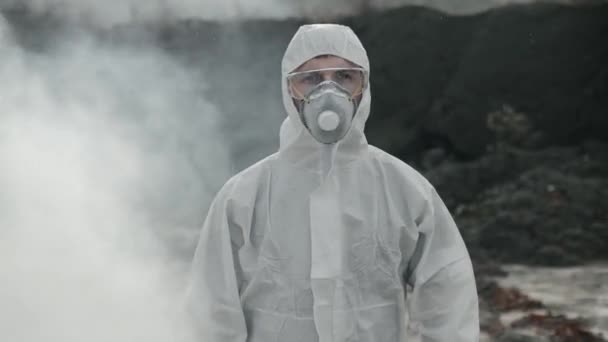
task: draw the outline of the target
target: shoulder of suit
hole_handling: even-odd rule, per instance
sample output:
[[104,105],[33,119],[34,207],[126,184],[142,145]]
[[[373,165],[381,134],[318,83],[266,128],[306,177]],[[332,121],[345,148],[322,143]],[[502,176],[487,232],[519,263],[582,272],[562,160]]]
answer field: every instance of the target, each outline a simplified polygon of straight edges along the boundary
[[220,192],[229,198],[236,194],[241,197],[246,193],[255,193],[257,188],[261,184],[260,179],[266,175],[271,163],[276,159],[276,153],[275,153],[259,161],[236,174],[229,179],[222,188]]
[[371,157],[375,159],[383,168],[386,172],[388,177],[390,177],[396,181],[402,183],[407,186],[410,186],[416,189],[422,194],[428,194],[432,191],[433,187],[432,185],[422,174],[407,163],[396,157],[374,146],[370,145],[369,150]]

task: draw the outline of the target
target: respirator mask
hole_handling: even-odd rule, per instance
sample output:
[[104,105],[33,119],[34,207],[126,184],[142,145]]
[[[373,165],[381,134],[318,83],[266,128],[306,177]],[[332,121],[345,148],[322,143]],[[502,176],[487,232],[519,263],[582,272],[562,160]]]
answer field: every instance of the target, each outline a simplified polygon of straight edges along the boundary
[[319,142],[325,144],[332,144],[341,140],[349,131],[360,100],[360,96],[363,92],[367,84],[367,74],[363,68],[327,68],[315,70],[291,73],[287,77],[289,92],[295,103],[303,123],[312,136]]

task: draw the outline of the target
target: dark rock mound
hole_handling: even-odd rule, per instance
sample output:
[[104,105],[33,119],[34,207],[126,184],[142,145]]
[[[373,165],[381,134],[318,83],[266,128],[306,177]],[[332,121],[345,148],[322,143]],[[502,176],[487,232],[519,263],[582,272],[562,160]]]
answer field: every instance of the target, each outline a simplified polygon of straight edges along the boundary
[[579,148],[554,148],[530,152],[506,148],[469,163],[447,163],[429,172],[428,175],[453,211],[473,256],[479,258],[491,258],[502,262],[551,265],[569,265],[592,260],[608,260],[608,251],[605,247],[608,240],[608,145],[589,142]]

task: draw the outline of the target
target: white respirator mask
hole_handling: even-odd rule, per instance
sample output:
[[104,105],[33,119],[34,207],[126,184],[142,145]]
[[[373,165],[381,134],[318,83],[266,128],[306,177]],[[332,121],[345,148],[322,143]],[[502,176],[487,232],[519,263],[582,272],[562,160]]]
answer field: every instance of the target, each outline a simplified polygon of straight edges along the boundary
[[[291,96],[295,99],[295,103],[303,123],[312,136],[319,142],[325,144],[332,144],[336,143],[346,136],[352,125],[353,119],[358,107],[357,96],[361,94],[364,88],[366,78],[364,70],[359,68],[334,68],[295,73],[289,75],[288,79]],[[331,75],[331,79],[323,80],[322,73]]]

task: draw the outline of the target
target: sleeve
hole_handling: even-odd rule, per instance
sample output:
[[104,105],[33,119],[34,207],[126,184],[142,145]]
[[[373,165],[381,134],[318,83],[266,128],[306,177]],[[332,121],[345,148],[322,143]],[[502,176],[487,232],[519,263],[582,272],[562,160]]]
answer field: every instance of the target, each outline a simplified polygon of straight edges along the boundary
[[240,301],[235,252],[229,230],[229,219],[225,199],[219,193],[211,205],[201,231],[199,240],[192,264],[190,279],[186,296],[186,307],[193,324],[197,341],[206,342],[245,342],[247,338],[247,330],[244,315]]
[[409,262],[406,278],[412,289],[408,303],[411,330],[420,337],[422,342],[470,342],[479,341],[479,312],[476,285],[471,261],[464,242],[450,213],[432,186],[431,192],[416,221],[419,233],[414,254]]

